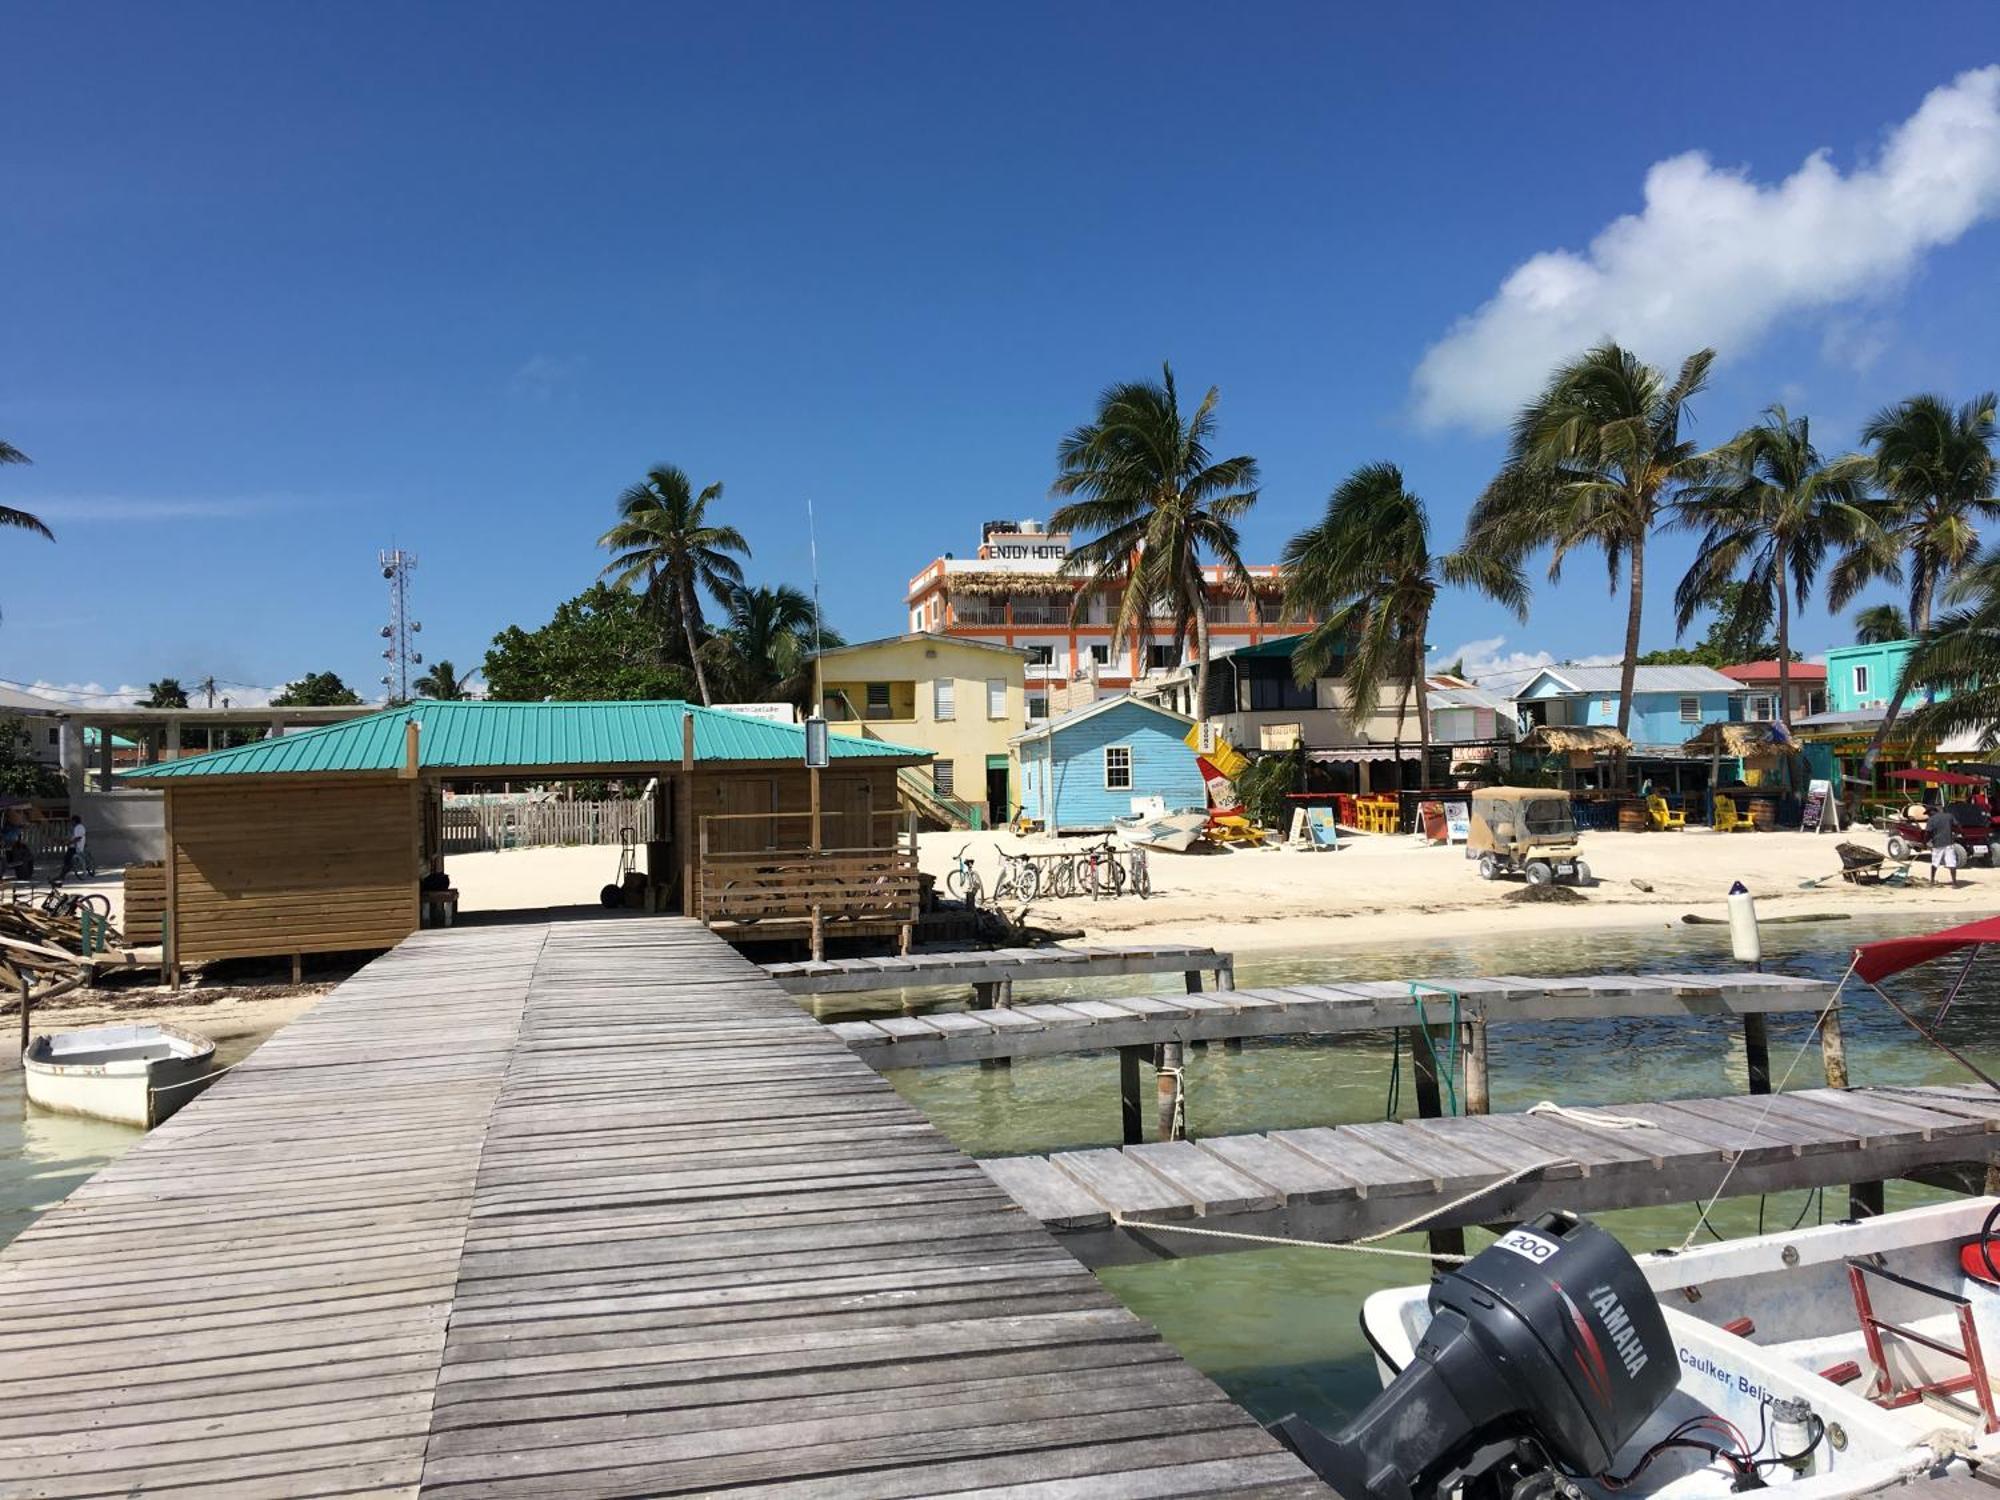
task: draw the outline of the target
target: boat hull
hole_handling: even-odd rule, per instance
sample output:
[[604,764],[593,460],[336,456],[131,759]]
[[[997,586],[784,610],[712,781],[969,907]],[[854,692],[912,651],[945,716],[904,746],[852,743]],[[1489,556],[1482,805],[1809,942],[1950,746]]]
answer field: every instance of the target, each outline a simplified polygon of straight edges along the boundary
[[213,1070],[214,1045],[206,1038],[163,1024],[93,1028],[73,1033],[35,1037],[23,1055],[24,1087],[29,1101],[41,1109],[148,1129],[165,1121],[202,1091]]

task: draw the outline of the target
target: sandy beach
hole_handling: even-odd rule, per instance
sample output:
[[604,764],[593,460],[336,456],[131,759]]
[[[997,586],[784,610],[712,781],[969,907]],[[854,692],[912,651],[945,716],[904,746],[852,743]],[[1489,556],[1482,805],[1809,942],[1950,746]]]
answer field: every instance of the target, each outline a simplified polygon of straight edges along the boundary
[[[1960,887],[1930,886],[1928,865],[1913,865],[1910,886],[1858,886],[1841,880],[1835,844],[1846,839],[1880,849],[1882,838],[1865,829],[1839,835],[1788,832],[1723,834],[1697,829],[1670,833],[1586,833],[1581,850],[1596,879],[1578,904],[1522,904],[1505,899],[1524,888],[1520,880],[1483,881],[1461,845],[1429,846],[1413,836],[1355,836],[1335,852],[1268,848],[1200,854],[1151,854],[1152,897],[1037,901],[1028,915],[1040,924],[1082,929],[1089,940],[1203,942],[1235,950],[1294,949],[1459,934],[1487,936],[1533,931],[1572,933],[1679,923],[1685,913],[1721,918],[1729,886],[1738,879],[1754,894],[1763,918],[1819,913],[1895,913],[1935,919],[1943,926],[2000,909],[2000,872],[1978,864],[1960,871]],[[958,833],[922,837],[922,868],[942,878],[965,846],[989,887],[1000,866],[996,847],[1012,852],[1073,850],[1085,841]],[[1803,882],[1830,876],[1809,890]]]

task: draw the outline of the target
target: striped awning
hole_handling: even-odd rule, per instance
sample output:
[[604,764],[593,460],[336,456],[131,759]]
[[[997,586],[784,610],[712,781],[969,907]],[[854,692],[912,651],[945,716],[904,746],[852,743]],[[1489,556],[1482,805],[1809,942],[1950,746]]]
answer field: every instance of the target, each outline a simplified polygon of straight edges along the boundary
[[1421,757],[1421,749],[1415,746],[1392,747],[1388,745],[1311,750],[1306,754],[1309,762],[1324,764],[1347,763],[1363,763],[1377,761],[1394,761],[1417,762]]

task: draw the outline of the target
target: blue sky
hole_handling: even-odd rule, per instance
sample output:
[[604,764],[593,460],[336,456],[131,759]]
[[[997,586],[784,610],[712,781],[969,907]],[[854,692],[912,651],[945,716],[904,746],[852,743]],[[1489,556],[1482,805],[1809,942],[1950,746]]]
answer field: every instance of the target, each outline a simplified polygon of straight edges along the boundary
[[[499,627],[535,623],[591,579],[614,495],[660,458],[724,483],[758,580],[806,581],[805,499],[817,503],[826,617],[853,637],[899,629],[906,578],[939,552],[969,548],[981,518],[1044,514],[1055,445],[1105,383],[1174,364],[1185,387],[1221,386],[1222,448],[1259,457],[1266,482],[1246,551],[1268,561],[1351,467],[1400,461],[1448,542],[1501,451],[1491,416],[1576,328],[1621,334],[1660,358],[1717,341],[1726,361],[1696,414],[1716,441],[1782,398],[1836,448],[1877,405],[1921,388],[1963,397],[2000,382],[2000,167],[1988,74],[1960,84],[1882,153],[1931,92],[2000,57],[2000,15],[1984,4],[1926,6],[1922,23],[1862,4],[1680,7],[1669,25],[1625,7],[971,6],[43,5],[0,3],[10,62],[0,129],[0,434],[37,461],[0,474],[0,497],[48,516],[60,542],[0,535],[0,679],[117,687],[166,674],[261,686],[327,666],[372,691],[386,601],[374,553],[393,542],[420,554],[415,593],[427,651],[473,666]],[[1442,607],[1433,642],[1567,657],[1615,650],[1622,613],[1597,567],[1573,566],[1524,627],[1461,597]],[[1688,545],[1656,548],[1647,644],[1671,644],[1670,589]],[[1815,610],[1797,640],[1814,652],[1847,636]],[[1654,174],[1655,164],[1695,150],[1713,163]]]

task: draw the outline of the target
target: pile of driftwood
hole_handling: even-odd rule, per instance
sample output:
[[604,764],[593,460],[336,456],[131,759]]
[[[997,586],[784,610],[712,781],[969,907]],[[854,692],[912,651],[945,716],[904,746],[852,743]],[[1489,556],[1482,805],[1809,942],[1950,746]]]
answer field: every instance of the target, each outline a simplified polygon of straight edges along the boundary
[[[62,916],[19,901],[0,903],[0,1003],[18,1000],[25,985],[32,1003],[68,992],[88,982],[90,975],[87,953],[103,953],[107,947],[122,945],[122,938],[106,919],[84,910]],[[89,922],[89,939],[86,943],[84,922]]]

